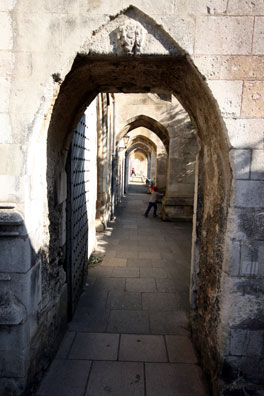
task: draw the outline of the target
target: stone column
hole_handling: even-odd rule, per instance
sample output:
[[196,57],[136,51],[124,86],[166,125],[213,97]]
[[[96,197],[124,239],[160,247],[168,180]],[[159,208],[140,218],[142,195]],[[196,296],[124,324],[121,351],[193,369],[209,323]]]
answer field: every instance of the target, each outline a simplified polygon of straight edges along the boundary
[[161,150],[158,150],[157,153],[157,157],[156,176],[156,184],[161,192],[165,193],[166,187],[167,170],[167,166],[168,158],[165,149]]
[[166,194],[163,200],[162,211],[162,220],[178,220],[191,221],[193,217],[194,180],[195,172],[195,163],[197,148],[196,138],[193,131],[187,131],[185,135],[181,133],[181,137],[174,132],[174,134],[170,139],[169,155],[167,179],[167,187]]
[[155,153],[152,150],[151,154],[151,158],[150,163],[151,161],[150,172],[150,179],[155,180],[156,180],[156,172],[157,162]]

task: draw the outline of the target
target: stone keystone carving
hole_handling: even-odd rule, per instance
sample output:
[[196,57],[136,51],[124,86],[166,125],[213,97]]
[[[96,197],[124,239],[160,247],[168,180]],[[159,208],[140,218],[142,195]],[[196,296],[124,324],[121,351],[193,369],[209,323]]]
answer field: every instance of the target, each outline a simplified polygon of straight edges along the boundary
[[130,20],[119,26],[116,30],[116,34],[119,46],[127,54],[140,54],[141,50],[141,47],[143,43],[146,32],[146,30],[138,23]]

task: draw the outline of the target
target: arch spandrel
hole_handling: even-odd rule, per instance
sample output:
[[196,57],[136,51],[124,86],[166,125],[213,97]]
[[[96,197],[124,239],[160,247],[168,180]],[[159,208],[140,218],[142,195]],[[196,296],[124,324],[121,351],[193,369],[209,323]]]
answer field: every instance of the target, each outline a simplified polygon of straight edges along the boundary
[[130,6],[94,32],[91,38],[85,42],[81,49],[81,54],[86,54],[95,56],[99,54],[130,56],[137,55],[154,55],[158,54],[164,56],[168,55],[173,56],[183,56],[185,53],[165,30],[151,18],[134,6]]

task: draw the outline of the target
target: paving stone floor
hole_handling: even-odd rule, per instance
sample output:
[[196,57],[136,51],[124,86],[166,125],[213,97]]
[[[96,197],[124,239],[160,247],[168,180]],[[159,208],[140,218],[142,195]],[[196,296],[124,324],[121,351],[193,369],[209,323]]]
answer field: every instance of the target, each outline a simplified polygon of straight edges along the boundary
[[191,245],[191,225],[186,223],[176,223],[162,222],[159,217],[153,218],[151,213],[147,219],[143,215],[149,196],[145,192],[145,186],[130,186],[130,192],[118,208],[116,221],[111,223],[105,233],[99,235],[97,255],[103,256],[102,261],[89,266],[88,278],[73,319],[69,324],[68,329],[55,359],[51,365],[37,392],[37,396],[202,396],[208,395],[203,377],[191,342],[188,327],[188,297]]

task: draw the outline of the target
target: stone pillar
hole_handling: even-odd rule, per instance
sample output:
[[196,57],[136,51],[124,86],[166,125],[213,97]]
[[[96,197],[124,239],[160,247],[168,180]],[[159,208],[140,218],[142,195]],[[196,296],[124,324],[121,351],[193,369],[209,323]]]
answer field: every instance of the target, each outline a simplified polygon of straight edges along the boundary
[[156,183],[155,183],[158,187],[160,192],[165,193],[166,187],[167,169],[167,165],[168,161],[167,154],[165,150],[161,150],[163,151],[158,151],[157,156],[156,178]]
[[112,154],[112,134],[111,111],[111,106],[108,105],[108,101],[111,101],[111,97],[107,97],[106,93],[99,95],[97,115],[98,119],[97,142],[98,140],[97,149],[97,172],[98,178],[96,212],[96,227],[97,231],[101,231],[105,228],[110,216],[111,206],[109,186],[111,183],[111,171],[109,172],[111,168]]
[[162,203],[162,220],[176,220],[191,221],[193,217],[194,180],[195,172],[195,164],[197,149],[196,137],[193,131],[187,131],[185,135],[181,134],[180,136],[175,133],[170,139],[169,155],[167,179],[167,188],[165,196]]
[[150,179],[155,180],[156,180],[156,172],[157,162],[155,153],[152,150],[151,154],[150,167]]

